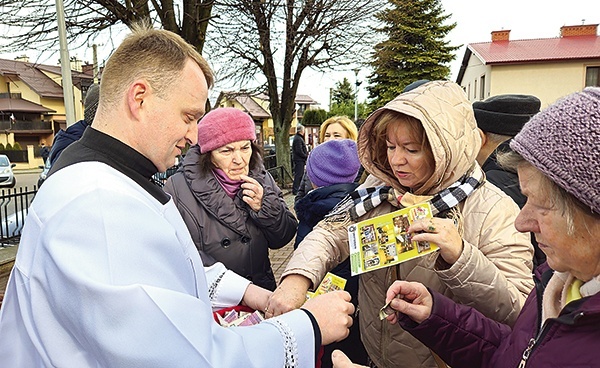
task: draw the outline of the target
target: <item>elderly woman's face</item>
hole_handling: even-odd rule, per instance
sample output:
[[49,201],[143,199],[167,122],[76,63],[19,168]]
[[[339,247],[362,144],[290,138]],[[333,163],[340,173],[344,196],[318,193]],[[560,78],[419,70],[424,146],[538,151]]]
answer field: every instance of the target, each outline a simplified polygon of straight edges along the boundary
[[597,222],[587,227],[583,225],[583,214],[578,210],[574,210],[575,234],[568,235],[568,226],[562,210],[552,203],[543,187],[542,172],[529,165],[522,165],[517,169],[522,192],[527,198],[527,202],[515,221],[515,226],[519,232],[530,232],[534,234],[540,248],[546,255],[549,266],[553,269],[560,272],[568,272],[584,282],[600,274],[600,243],[598,239],[600,226]]
[[232,180],[243,180],[239,177],[242,175],[248,175],[250,159],[252,154],[252,148],[250,140],[244,140],[231,143],[211,151],[211,161],[215,167],[220,169]]
[[396,123],[391,123],[387,132],[387,158],[395,176],[402,186],[413,189],[417,189],[421,186],[433,175],[435,168],[434,160],[431,153],[425,147],[423,143],[412,130],[408,124],[401,122]]

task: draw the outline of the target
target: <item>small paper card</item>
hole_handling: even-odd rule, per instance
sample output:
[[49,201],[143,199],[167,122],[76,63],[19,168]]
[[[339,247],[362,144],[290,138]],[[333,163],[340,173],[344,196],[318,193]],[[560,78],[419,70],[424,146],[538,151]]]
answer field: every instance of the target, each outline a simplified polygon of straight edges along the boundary
[[307,292],[306,297],[307,300],[318,295],[324,294],[332,291],[339,290],[344,290],[346,282],[347,280],[334,274],[328,272],[323,279],[319,285],[315,292]]
[[351,269],[352,276],[402,263],[408,260],[423,256],[439,249],[437,245],[427,242],[414,242],[407,230],[414,221],[425,218],[432,218],[430,203],[422,203],[409,207],[359,222],[348,227]]

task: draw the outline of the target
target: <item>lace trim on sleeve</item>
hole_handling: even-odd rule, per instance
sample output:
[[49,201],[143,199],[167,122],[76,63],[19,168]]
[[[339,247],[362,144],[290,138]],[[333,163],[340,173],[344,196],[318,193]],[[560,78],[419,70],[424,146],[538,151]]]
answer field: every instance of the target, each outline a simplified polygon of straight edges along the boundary
[[209,297],[211,301],[212,302],[213,302],[217,299],[219,283],[220,283],[224,276],[226,271],[224,271],[211,283],[208,290]]
[[264,322],[273,324],[278,330],[282,337],[284,341],[285,357],[285,368],[295,368],[299,366],[298,353],[298,348],[296,339],[291,329],[286,324],[281,321],[277,319],[272,319]]

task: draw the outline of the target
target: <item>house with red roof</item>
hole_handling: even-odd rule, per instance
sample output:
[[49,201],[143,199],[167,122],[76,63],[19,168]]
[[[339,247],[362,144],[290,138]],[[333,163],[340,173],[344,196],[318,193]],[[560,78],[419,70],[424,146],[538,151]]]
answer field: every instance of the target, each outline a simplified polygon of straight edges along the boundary
[[542,109],[563,96],[581,90],[587,86],[600,86],[600,36],[598,36],[598,24],[583,25],[567,26],[560,27],[560,37],[519,40],[510,40],[510,30],[493,31],[491,42],[473,43],[467,46],[456,82],[462,86],[471,101],[483,100],[489,97],[501,94],[516,93],[536,95],[542,102]]
[[[9,143],[14,146],[16,142],[22,147],[23,153],[12,152],[11,161],[16,162],[18,167],[37,167],[43,162],[39,155],[39,148],[42,142],[51,147],[53,140],[54,134],[62,128],[66,128],[66,112],[63,95],[61,70],[60,66],[46,65],[30,62],[26,57],[21,57],[14,60],[0,59],[0,142],[4,147]],[[75,115],[77,119],[83,119],[83,102],[86,90],[93,82],[93,77],[90,67],[87,72],[83,69],[79,70],[72,70],[73,91],[75,102]]]

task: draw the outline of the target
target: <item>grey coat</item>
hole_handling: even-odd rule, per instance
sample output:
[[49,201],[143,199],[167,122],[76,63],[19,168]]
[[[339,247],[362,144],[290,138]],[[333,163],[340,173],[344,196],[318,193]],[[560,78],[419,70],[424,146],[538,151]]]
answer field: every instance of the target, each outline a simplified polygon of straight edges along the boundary
[[199,154],[198,146],[193,146],[187,154],[179,172],[169,178],[164,188],[172,197],[182,216],[202,257],[205,267],[217,261],[222,262],[226,267],[250,280],[257,285],[273,291],[276,285],[268,254],[268,249],[278,249],[289,243],[295,235],[298,223],[283,199],[283,195],[273,178],[264,168],[262,163],[254,170],[250,171],[249,176],[257,180],[263,186],[264,192],[262,207],[259,212],[253,211],[241,198],[241,191],[232,200],[225,192],[212,173],[202,173],[198,164]]

